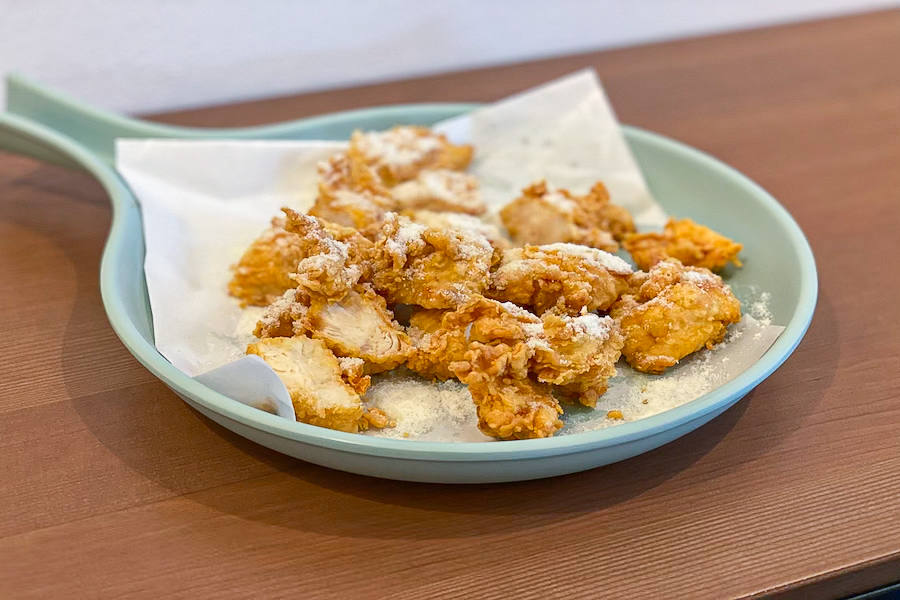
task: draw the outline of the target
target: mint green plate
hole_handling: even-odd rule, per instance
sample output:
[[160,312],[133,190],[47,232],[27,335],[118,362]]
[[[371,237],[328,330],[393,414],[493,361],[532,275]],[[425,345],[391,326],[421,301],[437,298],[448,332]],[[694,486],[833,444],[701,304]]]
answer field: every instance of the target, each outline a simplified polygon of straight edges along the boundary
[[655,416],[591,432],[545,439],[487,443],[443,443],[388,439],[342,433],[284,419],[244,405],[210,389],[177,370],[154,348],[151,315],[143,272],[144,247],[140,213],[136,200],[112,166],[115,137],[150,137],[260,139],[347,139],[354,129],[381,129],[402,123],[427,125],[471,110],[475,104],[449,104],[394,106],[346,112],[263,127],[226,130],[191,129],[154,124],[99,111],[18,77],[8,78],[8,113],[0,115],[0,148],[90,172],[106,188],[113,206],[113,222],[101,264],[101,292],[110,323],[128,349],[146,367],[195,409],[228,429],[272,449],[320,465],[378,477],[425,482],[472,483],[525,480],[571,473],[623,460],[658,447],[700,427],[736,403],[788,359],[804,335],[814,313],[817,293],[817,276],[812,252],[800,228],[782,206],[754,182],[712,157],[673,140],[628,126],[624,132],[656,198],[670,213],[696,219],[744,243],[744,267],[732,275],[729,283],[770,291],[773,323],[786,326],[784,332],[758,362],[733,380],[698,399]]

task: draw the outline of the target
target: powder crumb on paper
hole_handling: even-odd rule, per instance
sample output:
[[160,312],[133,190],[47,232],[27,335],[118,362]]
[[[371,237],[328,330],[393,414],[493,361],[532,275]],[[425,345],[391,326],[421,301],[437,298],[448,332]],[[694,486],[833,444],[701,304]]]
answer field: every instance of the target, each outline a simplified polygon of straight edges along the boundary
[[750,314],[762,324],[767,326],[771,324],[772,318],[773,316],[769,307],[769,303],[771,299],[771,294],[768,292],[761,292],[758,297],[758,299],[750,304]]
[[370,430],[366,435],[394,438],[458,442],[491,440],[477,429],[477,415],[474,404],[466,386],[456,380],[434,383],[410,373],[391,373],[373,377],[373,382],[365,396],[368,406],[380,409],[397,422],[394,427],[381,430]]

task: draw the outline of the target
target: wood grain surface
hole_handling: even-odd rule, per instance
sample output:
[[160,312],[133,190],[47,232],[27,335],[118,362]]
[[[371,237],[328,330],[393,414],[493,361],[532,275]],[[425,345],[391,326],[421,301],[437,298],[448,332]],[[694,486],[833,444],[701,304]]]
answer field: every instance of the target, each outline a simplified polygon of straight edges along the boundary
[[138,364],[116,338],[106,320],[98,289],[98,266],[110,219],[108,200],[99,185],[86,176],[11,155],[0,155],[0,559],[0,598],[730,598],[735,597],[836,598],[900,579],[900,328],[897,317],[900,294],[900,13],[892,11],[528,63],[380,85],[169,114],[157,119],[182,125],[235,126],[277,121],[341,109],[399,102],[493,100],[583,67],[597,68],[622,121],[666,134],[707,151],[757,180],[786,206],[810,239],[820,272],[819,304],[807,336],[787,363],[731,410],[701,429],[650,454],[589,472],[548,480],[515,484],[457,487],[398,483],[340,473],[289,459],[240,439],[196,414]]

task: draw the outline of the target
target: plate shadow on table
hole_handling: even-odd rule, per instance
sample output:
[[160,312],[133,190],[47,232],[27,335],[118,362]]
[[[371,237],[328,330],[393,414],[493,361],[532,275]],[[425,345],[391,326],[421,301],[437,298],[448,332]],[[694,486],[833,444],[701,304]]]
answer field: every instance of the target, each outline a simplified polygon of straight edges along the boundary
[[[104,317],[97,287],[102,236],[91,250],[73,243],[72,220],[62,211],[42,211],[39,219],[34,212],[3,207],[1,216],[50,239],[78,265],[76,297],[65,333],[62,363],[74,410],[93,436],[127,467],[183,497],[223,513],[276,526],[351,537],[430,539],[474,536],[497,531],[528,530],[605,509],[651,491],[699,464],[695,469],[715,470],[715,447],[727,436],[740,445],[744,463],[756,459],[781,443],[811,415],[830,386],[839,357],[836,351],[838,332],[832,305],[821,296],[816,316],[800,351],[815,354],[816,377],[806,377],[802,396],[780,391],[791,387],[792,361],[728,411],[698,430],[655,451],[615,464],[557,478],[514,483],[454,486],[390,481],[340,472],[286,457],[242,438],[194,412],[158,381],[143,381],[132,389],[86,394],[85,376],[97,361],[84,351],[83,335],[88,324]],[[71,181],[54,168],[42,166],[34,171],[35,181],[48,169],[53,180]],[[79,204],[96,210],[94,194],[69,202],[76,211]],[[747,428],[765,427],[766,434],[747,437]],[[96,254],[97,262],[85,261],[85,253]]]

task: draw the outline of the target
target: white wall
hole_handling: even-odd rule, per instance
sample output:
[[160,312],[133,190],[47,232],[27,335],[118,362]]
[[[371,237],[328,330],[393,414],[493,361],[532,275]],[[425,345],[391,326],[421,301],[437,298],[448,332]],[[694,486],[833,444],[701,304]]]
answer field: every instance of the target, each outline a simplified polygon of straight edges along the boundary
[[0,75],[14,70],[103,107],[130,112],[147,112],[321,89],[707,33],[893,6],[897,0],[442,0],[388,0],[367,2],[363,0],[78,0],[6,0],[0,8]]

